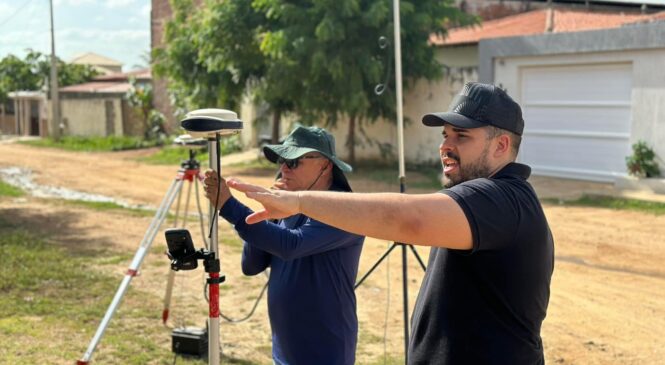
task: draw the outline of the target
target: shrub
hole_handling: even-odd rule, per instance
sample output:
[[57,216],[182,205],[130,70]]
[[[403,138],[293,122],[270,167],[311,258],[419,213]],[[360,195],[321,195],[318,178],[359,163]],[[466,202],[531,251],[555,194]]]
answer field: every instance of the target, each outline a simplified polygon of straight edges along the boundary
[[653,150],[643,141],[640,141],[632,145],[633,154],[626,157],[626,161],[628,170],[631,175],[639,177],[655,177],[660,176],[660,171],[655,159],[656,156]]

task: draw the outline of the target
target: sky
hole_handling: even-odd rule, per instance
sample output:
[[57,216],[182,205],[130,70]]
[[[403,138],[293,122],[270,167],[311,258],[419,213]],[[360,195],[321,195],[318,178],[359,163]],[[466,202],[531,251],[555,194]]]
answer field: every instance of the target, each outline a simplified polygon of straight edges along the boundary
[[[122,62],[124,71],[146,66],[150,45],[150,0],[53,0],[56,56],[66,62],[83,53],[92,52]],[[0,0],[0,60],[11,53],[23,59],[27,48],[51,55],[49,0]]]

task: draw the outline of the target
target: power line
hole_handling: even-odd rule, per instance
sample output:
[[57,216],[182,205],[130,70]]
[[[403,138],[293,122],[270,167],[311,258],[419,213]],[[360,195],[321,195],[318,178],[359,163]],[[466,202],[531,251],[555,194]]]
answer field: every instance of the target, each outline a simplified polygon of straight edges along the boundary
[[4,26],[7,23],[11,20],[12,20],[15,15],[25,8],[32,0],[27,0],[13,13],[8,17],[3,20],[4,21],[0,22],[0,27]]

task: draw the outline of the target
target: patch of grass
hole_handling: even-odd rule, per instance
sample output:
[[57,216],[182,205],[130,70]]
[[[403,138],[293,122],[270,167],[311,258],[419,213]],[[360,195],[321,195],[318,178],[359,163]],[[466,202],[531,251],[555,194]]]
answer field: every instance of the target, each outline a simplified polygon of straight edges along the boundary
[[17,197],[23,196],[24,194],[23,190],[21,190],[21,189],[8,184],[1,180],[0,181],[0,196]]
[[230,167],[239,169],[258,170],[273,171],[277,171],[277,165],[269,161],[265,158],[258,158],[250,161],[235,163],[228,166]]
[[[354,172],[347,176],[350,178],[358,178],[371,180],[381,182],[393,186],[399,186],[399,169],[397,163],[393,163],[389,164],[381,161],[361,161],[354,166]],[[441,190],[442,186],[440,180],[441,168],[436,166],[428,165],[414,165],[406,167],[405,176],[406,174],[406,189],[413,188],[435,191]]]
[[383,337],[372,333],[368,331],[361,328],[359,332],[360,332],[359,335],[358,342],[364,344],[371,344],[382,343],[383,341]]
[[[95,202],[80,200],[64,200],[60,200],[65,204],[75,205],[99,211],[116,211],[134,216],[143,217],[154,217],[157,211],[152,209],[129,208],[113,202]],[[197,230],[198,228],[199,216],[194,214],[190,211],[187,218],[187,222],[196,224]],[[172,223],[175,217],[174,213],[169,212],[166,216],[164,225]],[[181,210],[179,221],[182,222],[182,212]],[[171,210],[175,212],[175,203]]]
[[[116,203],[112,202],[99,202],[80,200],[62,200],[63,203],[71,205],[79,206],[99,211],[121,211],[130,214],[134,216],[155,216],[155,211],[153,210],[133,208],[128,208]],[[169,213],[169,218],[170,217],[171,213]]]
[[[183,148],[172,146],[165,146],[153,154],[144,157],[138,158],[139,161],[151,164],[164,165],[179,165],[184,161],[189,159],[189,151]],[[208,153],[204,150],[199,150],[195,155],[195,159],[201,164],[206,166],[209,159]]]
[[389,355],[384,358],[383,356],[382,356],[378,358],[374,361],[363,363],[359,363],[359,365],[401,365],[405,362],[403,357],[401,356],[397,357]]
[[573,200],[543,199],[543,202],[560,205],[597,207],[621,210],[631,210],[660,215],[665,214],[665,203],[646,201],[628,198],[604,196],[598,195],[584,195],[578,199]]
[[[11,318],[40,316],[46,323],[50,319],[65,319],[84,322],[96,320],[102,313],[102,306],[93,298],[106,296],[113,288],[113,282],[93,270],[89,270],[90,257],[70,255],[63,249],[46,244],[43,240],[20,229],[3,229],[0,233],[0,256],[5,258],[0,266],[0,305],[0,318],[5,318],[4,326],[0,326],[0,333],[21,330],[13,325]],[[95,285],[81,285],[81,283],[90,283]],[[0,343],[0,347],[6,344]]]
[[[0,254],[4,261],[0,268],[0,337],[6,340],[0,342],[1,363],[19,365],[73,362],[81,357],[108,307],[119,282],[119,278],[101,274],[96,268],[110,263],[103,255],[81,254],[53,244],[20,228],[11,227],[7,224],[0,224]],[[163,338],[168,338],[168,331],[159,325],[159,314],[154,309],[159,306],[160,299],[145,293],[138,293],[130,287],[124,299],[132,305],[121,306],[108,327],[102,342],[92,358],[99,363],[124,364],[171,363],[173,355],[163,343]],[[179,359],[178,363],[204,364],[202,360],[195,359],[191,360]]]
[[240,238],[235,230],[224,231],[220,230],[219,234],[220,238],[220,244],[224,245],[225,247],[229,247],[237,252],[241,252],[243,247],[243,242],[241,238]]
[[[175,165],[189,159],[189,150],[182,147],[171,145],[163,147],[157,152],[149,156],[140,158],[137,160],[152,164]],[[239,137],[238,135],[231,136],[221,139],[219,144],[221,156],[224,156],[242,150]],[[206,166],[209,159],[209,155],[206,147],[195,151],[196,153],[195,158],[204,166]]]
[[45,138],[34,140],[19,142],[21,143],[38,147],[49,147],[75,151],[115,151],[136,149],[152,147],[160,145],[164,142],[162,141],[153,140],[149,141],[139,137],[122,136],[96,137],[64,136],[57,142],[51,138]]

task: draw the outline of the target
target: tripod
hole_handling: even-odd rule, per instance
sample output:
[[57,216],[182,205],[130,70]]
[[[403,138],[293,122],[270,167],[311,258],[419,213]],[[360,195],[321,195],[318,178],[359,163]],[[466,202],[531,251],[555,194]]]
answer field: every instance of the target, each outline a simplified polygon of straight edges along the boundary
[[[194,158],[194,150],[190,149],[189,152],[190,157],[188,161],[184,161],[181,166],[184,171],[183,179],[189,181],[183,215],[183,229],[187,220],[188,213],[189,201],[191,195],[192,181],[194,182],[194,194],[196,198],[196,202],[201,230],[201,234],[205,248],[208,248],[208,243],[206,240],[205,230],[203,220],[203,215],[200,203],[198,189],[198,181],[203,178],[200,172],[200,165]],[[170,309],[172,294],[176,270],[169,270],[164,299],[164,307],[162,313],[162,321],[164,325],[167,325],[170,313]],[[182,194],[179,193],[178,196],[173,227],[180,227],[178,222],[181,198]]]
[[[398,0],[392,0],[393,7],[395,70],[395,90],[396,102],[397,128],[399,171],[400,193],[405,193],[404,133],[402,83],[401,42],[400,9],[400,4]],[[409,244],[394,242],[392,245],[384,254],[358,282],[354,288],[359,287],[364,281],[396,247],[401,246],[402,250],[402,277],[403,299],[404,341],[404,350],[405,364],[408,364],[409,325],[408,306],[408,289],[407,266],[407,247],[412,251],[424,272],[427,268],[413,246]],[[385,84],[379,84],[375,89],[376,95],[381,95],[385,89]],[[379,40],[381,49],[385,47],[385,38]]]
[[[389,255],[396,247],[402,247],[402,253],[401,257],[402,261],[402,279],[403,301],[404,340],[404,344],[405,364],[408,363],[409,324],[408,307],[408,276],[407,269],[408,265],[407,260],[407,247],[411,250],[424,272],[426,270],[426,266],[413,245],[404,243],[394,242],[389,248],[377,261],[359,281],[355,284],[354,289],[357,289],[369,276]],[[400,192],[405,193],[404,174],[400,178]]]
[[[203,218],[200,207],[198,195],[198,180],[202,179],[199,164],[194,158],[195,154],[194,150],[189,148],[189,160],[183,162],[160,205],[144,236],[134,257],[117,291],[83,357],[77,361],[77,365],[84,365],[89,363],[93,354],[130,284],[133,277],[137,275],[139,268],[151,246],[174,201],[178,200],[175,220],[177,224],[182,189],[184,182],[189,181],[184,220],[186,220],[187,209],[192,183],[194,183],[201,226],[203,230]],[[165,324],[168,317],[171,294],[171,290],[173,283],[174,271],[170,271],[167,292],[164,302],[165,307],[162,318]]]

